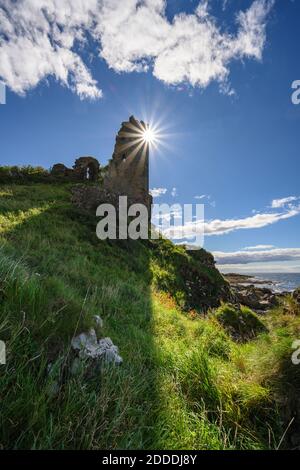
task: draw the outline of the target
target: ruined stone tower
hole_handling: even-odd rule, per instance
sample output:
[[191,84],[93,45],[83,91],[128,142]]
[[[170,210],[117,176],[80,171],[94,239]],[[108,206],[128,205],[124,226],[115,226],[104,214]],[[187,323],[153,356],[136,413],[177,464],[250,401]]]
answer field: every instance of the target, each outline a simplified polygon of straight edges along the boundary
[[103,184],[103,188],[109,192],[127,196],[131,201],[145,204],[150,209],[152,199],[149,193],[149,145],[145,140],[144,133],[147,129],[147,125],[142,121],[136,120],[132,115],[128,121],[122,123],[121,127],[116,137],[114,151],[104,178]]
[[[106,203],[112,203],[118,210],[119,197],[124,195],[128,197],[128,205],[138,203],[143,204],[147,207],[150,221],[151,217],[151,211],[152,197],[149,193],[149,144],[145,138],[145,132],[148,126],[142,121],[138,121],[132,115],[128,121],[122,123],[119,131],[116,137],[113,155],[109,162],[106,170],[103,175],[103,182],[92,185],[81,185],[77,186],[72,189],[72,200],[74,204],[83,209],[93,211],[99,204]],[[75,162],[81,164],[81,158]],[[87,163],[85,158],[83,163]]]

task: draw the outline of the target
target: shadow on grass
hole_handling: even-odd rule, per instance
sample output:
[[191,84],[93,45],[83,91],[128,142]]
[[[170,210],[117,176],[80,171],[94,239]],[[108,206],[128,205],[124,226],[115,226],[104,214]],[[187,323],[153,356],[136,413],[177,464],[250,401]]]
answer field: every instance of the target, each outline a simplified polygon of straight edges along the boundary
[[[149,251],[143,243],[131,241],[100,242],[95,235],[96,218],[80,213],[70,205],[68,188],[51,187],[47,188],[41,186],[42,198],[38,188],[13,187],[13,194],[2,195],[0,202],[0,214],[5,222],[1,230],[0,275],[0,335],[7,343],[7,365],[0,368],[1,394],[1,425],[0,444],[1,448],[70,449],[153,448],[157,439],[155,424],[159,401],[155,361],[157,352],[153,340],[153,324],[150,285],[151,281]],[[111,365],[98,368],[88,374],[72,375],[70,342],[73,336],[94,326],[99,337],[110,337],[119,348],[124,361],[121,367]],[[59,368],[58,379],[53,380],[48,371],[49,363]],[[104,323],[103,329],[96,328],[94,315],[100,315]],[[60,364],[65,366],[62,374]]]
[[[69,187],[37,185],[0,188],[0,338],[7,342],[7,366],[0,366],[1,413],[0,418],[0,448],[63,449],[136,449],[143,448],[244,449],[277,447],[284,430],[273,394],[274,390],[284,399],[284,387],[289,379],[294,385],[291,369],[286,379],[287,366],[283,364],[276,386],[268,386],[282,356],[282,330],[278,342],[279,351],[274,350],[274,329],[259,340],[235,345],[217,320],[198,314],[205,311],[206,304],[213,305],[227,289],[223,279],[207,253],[199,251],[193,256],[168,242],[98,241],[95,232],[97,219],[77,211],[70,203]],[[98,337],[110,337],[118,347],[124,360],[122,366],[89,367],[79,374],[71,374],[74,357],[70,347],[72,337],[92,327],[96,328]],[[156,286],[160,292],[151,297],[152,269]],[[94,315],[100,315],[104,323],[103,329],[95,326]],[[290,437],[289,432],[281,443],[283,448]],[[56,374],[48,373],[49,363]]]

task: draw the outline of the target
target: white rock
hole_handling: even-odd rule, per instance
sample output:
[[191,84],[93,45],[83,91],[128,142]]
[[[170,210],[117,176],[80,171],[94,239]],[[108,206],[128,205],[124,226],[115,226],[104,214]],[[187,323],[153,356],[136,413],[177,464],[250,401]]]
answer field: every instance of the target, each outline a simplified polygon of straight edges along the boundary
[[102,339],[98,341],[94,328],[87,333],[82,333],[76,337],[72,339],[72,348],[79,351],[79,357],[84,358],[88,357],[95,359],[99,358],[103,359],[107,362],[112,362],[116,364],[121,364],[123,361],[119,353],[118,347],[114,345],[111,339],[107,337]]
[[103,327],[103,322],[102,318],[98,315],[94,315],[94,318],[96,325],[97,326],[101,328]]
[[102,354],[107,362],[113,362],[116,364],[120,364],[124,361],[123,360],[119,354],[119,351],[117,346],[113,344],[112,340],[109,337],[101,339],[98,343],[100,348],[101,348]]
[[77,350],[81,350],[85,348],[86,347],[88,348],[92,346],[97,347],[97,338],[95,330],[91,328],[88,333],[82,333],[76,337],[72,339],[72,345],[73,349]]

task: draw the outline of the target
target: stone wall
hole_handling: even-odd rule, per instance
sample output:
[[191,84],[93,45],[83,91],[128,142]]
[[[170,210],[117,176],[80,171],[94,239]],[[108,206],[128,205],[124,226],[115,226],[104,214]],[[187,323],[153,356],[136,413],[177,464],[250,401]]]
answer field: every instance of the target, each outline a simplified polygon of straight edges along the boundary
[[76,159],[73,167],[74,171],[75,174],[78,175],[79,179],[84,180],[93,181],[97,181],[99,173],[99,169],[100,167],[99,163],[95,158],[91,157],[81,157],[77,159]]
[[[89,185],[87,186],[78,184],[74,186],[71,191],[72,195],[71,199],[72,203],[82,210],[95,213],[97,208],[101,204],[112,204],[116,209],[118,214],[119,202],[119,197],[124,195],[117,192],[112,192],[102,188],[96,185]],[[129,195],[127,198],[127,205],[129,206],[138,202],[136,199],[132,199]]]
[[88,156],[84,156],[76,159],[73,168],[69,168],[60,162],[52,166],[51,173],[52,176],[59,177],[73,181],[91,181],[95,182],[98,178],[100,166],[98,161],[94,157]]

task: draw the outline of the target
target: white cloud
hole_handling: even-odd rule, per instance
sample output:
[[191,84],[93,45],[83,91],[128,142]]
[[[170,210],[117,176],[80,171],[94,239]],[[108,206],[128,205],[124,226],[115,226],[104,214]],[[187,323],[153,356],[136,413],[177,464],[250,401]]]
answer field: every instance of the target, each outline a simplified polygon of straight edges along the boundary
[[221,235],[229,233],[237,230],[254,229],[262,228],[266,226],[271,225],[278,222],[278,221],[287,219],[295,216],[299,214],[300,210],[299,208],[295,208],[283,213],[262,213],[256,214],[252,216],[247,217],[238,219],[214,220],[210,221],[205,224],[205,233],[207,236],[216,235]]
[[250,8],[244,12],[240,12],[238,15],[238,21],[240,28],[236,40],[236,52],[240,57],[247,56],[255,58],[260,61],[262,57],[262,53],[266,37],[265,36],[265,26],[266,16],[274,4],[274,0],[269,1],[265,0],[257,0],[252,3]]
[[170,23],[165,14],[166,0],[47,0],[2,0],[0,8],[0,77],[16,93],[22,94],[50,75],[83,98],[100,98],[102,93],[88,68],[84,63],[80,54],[88,42],[89,34],[96,43],[100,57],[104,59],[110,68],[118,72],[141,72],[150,68],[154,76],[168,84],[176,85],[186,82],[193,86],[205,87],[213,81],[218,81],[222,90],[231,91],[228,81],[230,64],[233,60],[247,58],[261,59],[264,47],[267,16],[275,0],[254,0],[248,10],[241,12],[237,15],[237,30],[235,35],[222,31],[217,22],[209,13],[207,1],[201,1],[193,14],[178,13]]
[[213,81],[217,81],[223,84],[227,84],[229,73],[229,63],[234,59],[240,59],[246,56],[260,60],[265,42],[265,31],[266,17],[273,2],[261,0],[255,0],[246,12],[242,12],[237,16],[238,26],[238,32],[235,37],[222,32],[208,12],[204,13],[203,2],[196,11],[196,15],[186,15],[182,14],[176,16],[166,38],[166,47],[159,51],[154,61],[154,75],[168,84],[176,84],[187,82],[194,86],[198,86],[204,88]]
[[291,218],[300,214],[300,206],[296,207],[290,208],[284,212],[262,213],[256,214],[248,217],[237,219],[217,219],[209,221],[199,220],[192,221],[184,225],[172,227],[164,232],[167,237],[171,232],[175,233],[174,237],[175,238],[176,233],[182,234],[186,237],[190,237],[198,233],[202,233],[204,228],[204,236],[214,236],[227,234],[239,230],[245,230],[262,228],[276,223],[282,220]]
[[149,191],[153,198],[160,197],[160,196],[165,194],[167,191],[167,189],[165,188],[152,188],[154,189],[150,189],[150,191]]
[[202,194],[204,195],[198,195],[194,196],[195,199],[199,200],[206,199],[204,198],[210,199],[210,196],[208,195]]
[[274,199],[271,204],[271,207],[275,209],[284,207],[300,199],[298,198],[300,197],[293,196],[288,197],[279,199]]
[[216,262],[222,265],[246,264],[250,263],[265,262],[277,262],[296,261],[300,260],[300,248],[277,248],[269,250],[261,251],[262,250],[254,251],[245,251],[227,252],[223,252],[219,251],[213,252]]
[[[51,75],[64,85],[68,87],[82,98],[100,98],[102,94],[88,69],[84,64],[78,53],[74,52],[75,40],[83,42],[83,26],[88,29],[92,26],[91,10],[79,0],[65,0],[58,2],[58,0],[22,0],[17,2],[10,0],[2,0],[0,8],[0,75],[8,86],[17,93],[23,94],[29,89],[36,86],[42,79]],[[96,7],[97,1],[87,2]]]
[[248,251],[259,250],[267,250],[275,248],[275,246],[273,245],[266,245],[260,244],[262,245],[249,246],[244,248],[244,250]]

